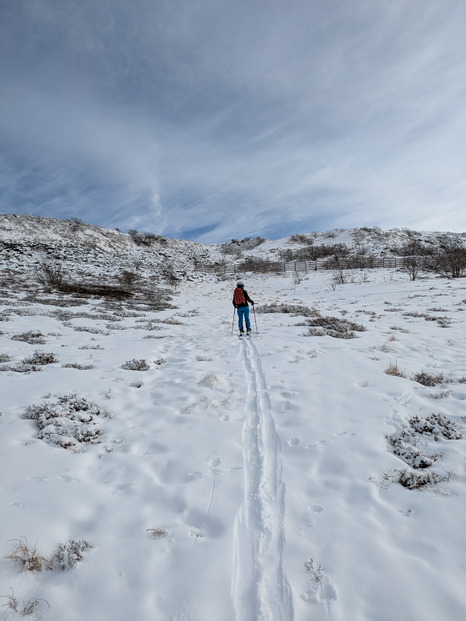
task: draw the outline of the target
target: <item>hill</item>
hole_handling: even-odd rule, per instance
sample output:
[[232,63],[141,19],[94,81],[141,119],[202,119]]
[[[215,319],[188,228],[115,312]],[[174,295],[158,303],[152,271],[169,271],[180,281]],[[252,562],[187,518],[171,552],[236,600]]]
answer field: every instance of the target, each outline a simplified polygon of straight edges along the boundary
[[401,256],[424,254],[431,252],[446,242],[453,242],[466,248],[466,233],[440,232],[420,232],[403,229],[383,230],[376,228],[340,229],[333,231],[293,235],[279,240],[268,240],[261,238],[234,239],[228,242],[208,245],[187,241],[168,238],[150,233],[131,231],[127,234],[121,232],[83,223],[77,219],[63,220],[27,215],[12,215],[0,214],[0,246],[2,269],[25,274],[33,267],[40,265],[45,260],[59,262],[65,272],[81,276],[113,279],[119,277],[123,271],[134,272],[148,279],[157,279],[161,271],[170,271],[179,277],[193,275],[197,267],[201,266],[240,263],[248,258],[265,261],[298,261],[337,256],[354,258],[362,257]]
[[193,271],[196,262],[205,262],[210,260],[210,254],[207,247],[194,242],[171,239],[151,234],[142,234],[135,231],[130,234],[93,225],[86,224],[78,220],[63,220],[26,215],[1,215],[0,216],[0,248],[3,266],[21,274],[45,260],[60,262],[66,272],[79,273],[95,276],[116,277],[124,270],[143,271],[148,277],[157,273],[169,264],[176,273],[183,275]]

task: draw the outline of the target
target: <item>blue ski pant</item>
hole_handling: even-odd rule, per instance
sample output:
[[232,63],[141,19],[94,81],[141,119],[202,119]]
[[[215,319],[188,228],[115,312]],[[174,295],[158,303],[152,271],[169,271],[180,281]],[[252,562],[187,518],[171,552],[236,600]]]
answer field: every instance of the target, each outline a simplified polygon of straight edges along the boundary
[[247,306],[245,307],[241,307],[237,308],[238,320],[238,326],[239,330],[243,330],[243,318],[244,318],[246,325],[246,329],[250,329],[249,311],[249,307]]

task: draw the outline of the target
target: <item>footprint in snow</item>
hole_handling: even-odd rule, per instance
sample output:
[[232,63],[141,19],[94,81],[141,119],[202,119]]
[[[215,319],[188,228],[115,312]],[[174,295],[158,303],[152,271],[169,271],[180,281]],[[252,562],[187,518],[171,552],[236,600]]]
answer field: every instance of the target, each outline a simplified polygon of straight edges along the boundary
[[288,446],[292,447],[300,445],[302,440],[300,437],[291,437],[293,438],[288,438],[287,441]]
[[224,384],[224,381],[220,378],[214,374],[207,374],[203,379],[199,381],[199,385],[201,385],[209,388],[214,389],[222,388]]
[[294,409],[294,406],[292,402],[288,400],[286,400],[282,402],[281,406],[281,410],[285,412],[288,412]]
[[213,470],[216,470],[221,464],[221,459],[218,457],[209,457],[208,462],[209,467]]
[[317,582],[311,584],[307,590],[301,596],[304,601],[319,604],[337,600],[337,591],[333,583],[329,577],[325,576]]

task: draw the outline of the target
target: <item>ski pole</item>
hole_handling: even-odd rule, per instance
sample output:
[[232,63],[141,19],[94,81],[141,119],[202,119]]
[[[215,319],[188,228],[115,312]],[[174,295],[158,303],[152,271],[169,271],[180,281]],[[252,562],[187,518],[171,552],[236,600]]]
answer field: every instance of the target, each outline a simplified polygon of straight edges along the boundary
[[233,312],[232,324],[231,329],[231,334],[233,334],[234,325],[235,311],[237,309],[234,309]]
[[258,333],[257,322],[256,317],[255,306],[253,303],[253,310],[255,323],[256,329],[256,333]]

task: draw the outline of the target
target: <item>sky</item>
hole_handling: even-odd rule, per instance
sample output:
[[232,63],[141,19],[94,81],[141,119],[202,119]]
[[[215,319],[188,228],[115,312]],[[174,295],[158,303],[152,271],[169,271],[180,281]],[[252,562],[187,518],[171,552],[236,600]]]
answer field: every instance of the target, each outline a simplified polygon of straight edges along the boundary
[[0,0],[0,212],[78,219],[121,231],[135,230],[208,243],[258,236],[275,239],[295,233],[367,226],[456,231],[466,231],[466,42],[466,2],[462,0],[63,0]]

